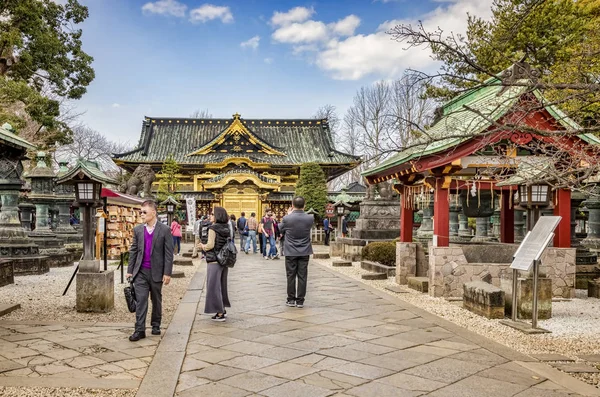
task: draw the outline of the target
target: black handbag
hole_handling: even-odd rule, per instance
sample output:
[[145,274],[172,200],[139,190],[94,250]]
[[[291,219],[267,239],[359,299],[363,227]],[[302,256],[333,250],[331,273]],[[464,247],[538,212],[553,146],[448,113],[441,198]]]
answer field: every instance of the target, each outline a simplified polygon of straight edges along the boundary
[[136,311],[136,305],[137,305],[134,286],[133,285],[133,280],[130,276],[130,278],[128,278],[129,285],[128,286],[124,288],[124,293],[128,309],[132,313]]
[[217,262],[217,257],[215,252],[214,249],[212,249],[210,250],[205,252],[205,259],[207,263]]

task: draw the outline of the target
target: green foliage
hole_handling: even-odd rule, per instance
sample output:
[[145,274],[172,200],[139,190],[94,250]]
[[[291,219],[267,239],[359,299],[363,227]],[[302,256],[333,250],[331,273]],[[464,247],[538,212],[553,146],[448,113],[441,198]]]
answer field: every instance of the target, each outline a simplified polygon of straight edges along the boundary
[[160,175],[157,176],[160,178],[157,198],[159,202],[165,201],[169,195],[179,201],[181,195],[177,193],[178,186],[180,166],[174,159],[172,154],[169,154],[163,164]]
[[9,122],[18,130],[28,121],[15,113],[14,108],[23,107],[30,119],[38,123],[40,127],[34,143],[47,147],[55,142],[68,143],[71,132],[68,126],[59,120],[59,102],[60,98],[71,99],[80,99],[95,76],[91,64],[94,59],[82,50],[81,29],[76,29],[75,25],[82,23],[88,16],[88,9],[76,0],[69,0],[64,4],[59,4],[51,0],[3,0],[0,4],[0,123]]
[[362,259],[366,260],[380,263],[387,266],[395,266],[396,260],[396,241],[391,241],[389,242],[373,242],[368,244],[363,248],[362,253]]
[[[431,45],[435,60],[443,62],[442,70],[444,74],[441,84],[428,86],[427,96],[447,100],[466,89],[479,85],[493,74],[497,74],[519,60],[523,59],[542,74],[542,82],[553,84],[597,84],[600,73],[600,65],[597,54],[600,49],[600,0],[495,0],[492,7],[493,16],[491,20],[469,16],[467,24],[467,35],[456,42],[446,40],[446,45],[435,43]],[[557,88],[544,92],[548,98],[561,104],[562,108],[579,122],[588,118],[598,118],[600,96],[597,90],[590,89],[586,92]]]
[[327,185],[325,173],[319,164],[315,163],[306,163],[301,165],[300,170],[300,175],[296,187],[295,195],[304,197],[306,203],[305,207],[307,210],[312,208],[318,213],[319,217],[323,217],[325,212],[325,208],[327,204]]

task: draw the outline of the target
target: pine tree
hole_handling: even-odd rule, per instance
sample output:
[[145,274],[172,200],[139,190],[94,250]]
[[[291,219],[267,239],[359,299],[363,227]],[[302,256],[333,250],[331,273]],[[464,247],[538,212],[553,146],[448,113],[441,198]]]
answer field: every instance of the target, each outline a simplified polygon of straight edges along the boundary
[[159,202],[165,201],[168,196],[171,196],[177,200],[181,199],[177,193],[179,179],[178,175],[181,168],[174,158],[172,154],[169,155],[164,162],[161,170],[159,186],[157,198]]
[[300,168],[300,176],[296,188],[295,196],[301,196],[306,200],[305,209],[314,209],[320,217],[324,216],[326,206],[328,201],[327,198],[327,185],[325,173],[319,164],[315,163],[303,163]]

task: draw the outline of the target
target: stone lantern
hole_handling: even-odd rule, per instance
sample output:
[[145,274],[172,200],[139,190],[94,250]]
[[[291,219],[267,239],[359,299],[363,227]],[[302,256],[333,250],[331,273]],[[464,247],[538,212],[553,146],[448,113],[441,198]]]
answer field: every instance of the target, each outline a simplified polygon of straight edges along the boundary
[[[49,271],[47,257],[39,255],[39,248],[29,237],[19,221],[18,208],[19,193],[23,183],[21,179],[23,168],[21,161],[25,156],[26,151],[36,149],[33,145],[16,135],[10,125],[6,123],[0,129],[0,200],[1,204],[0,221],[0,260],[7,259],[1,266],[2,270],[2,278],[13,277],[13,273],[19,275],[45,273]],[[5,283],[0,279],[0,285]]]
[[83,258],[79,263],[79,269],[76,281],[76,307],[79,312],[106,312],[112,310],[114,306],[114,270],[101,271],[100,261],[94,259],[95,228],[93,226],[94,218],[93,209],[101,205],[101,190],[103,184],[117,185],[116,181],[104,174],[99,168],[97,163],[83,159],[79,159],[76,165],[58,178],[56,182],[58,185],[65,184],[75,185],[75,198],[78,206],[83,209],[82,213],[83,243]]
[[37,164],[29,173],[27,177],[30,181],[31,185],[31,192],[29,198],[35,206],[36,219],[35,224],[35,229],[28,235],[39,245],[41,254],[50,255],[50,266],[65,266],[70,265],[68,256],[64,246],[63,240],[59,239],[51,229],[49,219],[49,208],[54,204],[54,195],[53,188],[55,175],[52,169],[46,165],[46,154],[43,152],[37,152]]
[[176,199],[171,196],[168,196],[167,199],[160,203],[161,205],[165,205],[166,209],[167,209],[168,219],[168,225],[170,226],[173,219],[173,215],[179,203]]
[[[82,243],[82,236],[70,223],[70,208],[75,200],[75,186],[71,184],[55,184],[55,192],[54,201],[58,211],[58,223],[55,232],[58,237],[63,239],[67,243]],[[59,164],[59,171],[57,175],[57,179],[68,172],[67,162],[61,161]]]

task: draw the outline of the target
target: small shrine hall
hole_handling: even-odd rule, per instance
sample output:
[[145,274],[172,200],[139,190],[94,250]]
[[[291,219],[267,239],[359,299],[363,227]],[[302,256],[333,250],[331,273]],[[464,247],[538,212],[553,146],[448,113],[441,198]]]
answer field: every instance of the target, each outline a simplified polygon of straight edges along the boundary
[[[587,164],[598,164],[600,140],[592,134],[580,133],[581,128],[558,108],[547,101],[539,90],[532,89],[536,73],[527,64],[517,63],[496,77],[488,79],[485,83],[452,99],[436,111],[436,119],[423,135],[427,137],[427,142],[423,139],[376,166],[363,173],[370,185],[393,179],[395,188],[401,195],[401,242],[413,242],[413,211],[425,200],[433,203],[433,246],[446,247],[450,245],[450,206],[460,206],[467,217],[489,217],[494,209],[494,201],[500,208],[500,243],[515,243],[514,213],[516,205],[526,203],[553,208],[553,214],[563,217],[555,231],[554,248],[568,248],[571,243],[571,190],[567,187],[554,188],[552,170],[577,164],[580,169]],[[547,203],[536,203],[536,195],[547,193]],[[533,179],[519,174],[528,168],[535,170]]]

